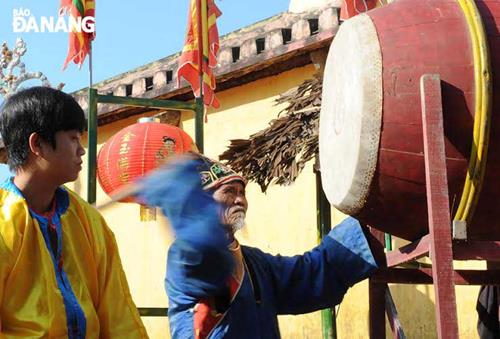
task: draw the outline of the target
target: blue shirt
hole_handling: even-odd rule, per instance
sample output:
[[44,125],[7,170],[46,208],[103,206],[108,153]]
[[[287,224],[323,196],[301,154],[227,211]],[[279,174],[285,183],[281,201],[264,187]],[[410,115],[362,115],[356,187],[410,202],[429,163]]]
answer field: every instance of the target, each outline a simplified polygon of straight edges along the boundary
[[[292,256],[274,256],[252,247],[242,246],[243,256],[247,267],[242,285],[223,317],[212,332],[209,338],[247,338],[251,339],[266,338],[280,338],[277,315],[284,314],[302,314],[334,306],[340,303],[349,287],[366,278],[377,267],[359,224],[354,218],[348,218],[333,229],[320,245],[302,255]],[[231,265],[222,266],[220,256],[211,251],[204,252],[204,248],[195,248],[176,240],[169,251],[167,266],[166,288],[169,299],[169,319],[172,338],[194,338],[194,318],[197,304],[201,299],[212,296],[223,295],[226,286],[223,272],[228,275]]]
[[186,162],[159,172],[143,182],[144,188],[139,197],[149,205],[161,207],[168,218],[176,234],[176,239],[169,250],[167,262],[166,288],[169,299],[169,319],[172,338],[195,338],[194,322],[201,302],[206,299],[214,301],[211,311],[220,314],[215,325],[210,326],[209,338],[237,338],[241,339],[280,338],[277,316],[281,314],[301,314],[334,306],[340,302],[349,287],[366,278],[377,268],[376,264],[359,222],[355,219],[348,218],[334,228],[317,247],[301,255],[293,256],[270,255],[255,248],[242,246],[243,257],[246,265],[244,279],[233,301],[225,305],[223,301],[228,299],[228,280],[234,265],[233,257],[228,248],[229,242],[220,223],[217,211],[218,206],[209,193],[202,190],[196,160]]

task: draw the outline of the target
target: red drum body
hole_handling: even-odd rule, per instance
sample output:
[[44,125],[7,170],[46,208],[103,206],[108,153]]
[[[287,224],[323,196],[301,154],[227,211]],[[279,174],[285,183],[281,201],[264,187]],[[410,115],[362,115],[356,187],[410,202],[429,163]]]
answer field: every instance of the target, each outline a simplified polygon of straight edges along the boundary
[[[320,118],[320,159],[324,190],[331,204],[343,212],[357,217],[362,221],[380,230],[408,240],[415,240],[428,232],[420,88],[420,77],[427,73],[439,74],[442,81],[442,91],[447,171],[451,212],[453,217],[460,201],[471,150],[475,97],[473,52],[467,22],[458,2],[454,0],[397,0],[391,4],[354,17],[342,24],[331,46],[324,75],[322,108]],[[490,51],[493,91],[491,130],[486,173],[482,190],[472,223],[467,226],[467,239],[484,240],[500,240],[500,104],[500,1],[496,0],[475,1],[485,26]]]

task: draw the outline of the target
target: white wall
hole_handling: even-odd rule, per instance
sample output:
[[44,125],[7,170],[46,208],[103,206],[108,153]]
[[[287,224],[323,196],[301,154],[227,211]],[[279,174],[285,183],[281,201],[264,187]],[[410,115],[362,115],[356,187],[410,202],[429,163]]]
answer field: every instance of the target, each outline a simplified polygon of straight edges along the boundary
[[327,7],[340,7],[343,1],[344,0],[290,0],[289,9],[290,12],[297,13],[303,12],[314,8]]

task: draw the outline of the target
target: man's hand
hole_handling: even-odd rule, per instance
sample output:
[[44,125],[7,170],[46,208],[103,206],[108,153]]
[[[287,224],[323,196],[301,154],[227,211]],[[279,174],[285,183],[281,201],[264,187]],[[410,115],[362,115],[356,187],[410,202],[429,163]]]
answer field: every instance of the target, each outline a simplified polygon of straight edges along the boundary
[[167,165],[148,176],[138,183],[141,189],[137,194],[138,199],[150,206],[156,206],[161,208],[172,226],[177,238],[199,244],[214,246],[228,245],[228,239],[220,222],[218,212],[219,206],[210,194],[202,189],[200,176],[198,169],[202,161],[192,156],[183,156],[169,162]]

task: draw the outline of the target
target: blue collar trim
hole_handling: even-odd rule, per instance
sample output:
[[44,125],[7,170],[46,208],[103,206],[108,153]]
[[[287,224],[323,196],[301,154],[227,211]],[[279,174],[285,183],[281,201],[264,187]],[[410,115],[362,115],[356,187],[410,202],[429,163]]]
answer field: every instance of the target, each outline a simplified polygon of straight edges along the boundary
[[[61,215],[65,213],[69,207],[69,192],[63,187],[61,186],[56,189],[55,195],[56,203],[56,210],[57,214]],[[23,195],[19,188],[15,185],[13,181],[14,177],[9,177],[11,178],[5,180],[1,185],[0,183],[0,189],[4,189],[21,197],[25,200]]]

